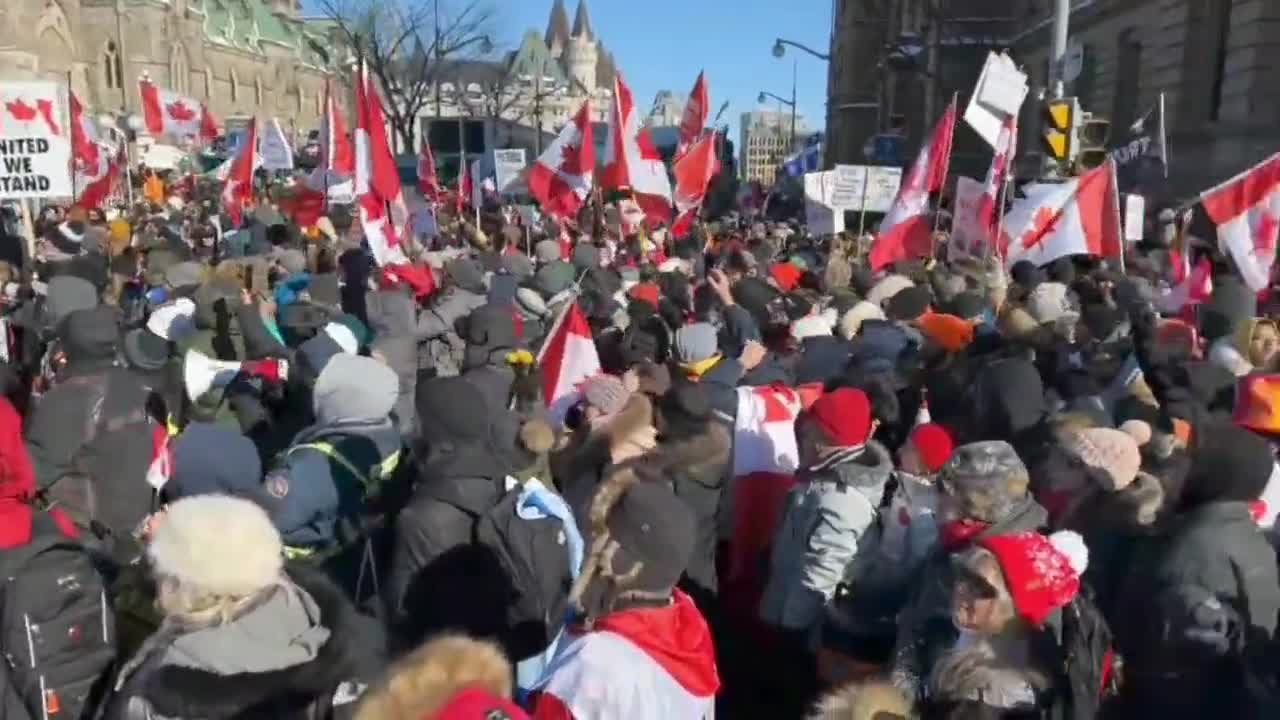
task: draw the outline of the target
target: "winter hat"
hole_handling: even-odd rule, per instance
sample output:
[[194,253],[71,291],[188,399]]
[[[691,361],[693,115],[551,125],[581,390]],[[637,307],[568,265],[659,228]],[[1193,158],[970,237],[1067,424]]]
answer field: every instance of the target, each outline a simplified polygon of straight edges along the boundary
[[597,250],[595,246],[586,242],[579,242],[574,247],[571,256],[571,263],[576,271],[581,272],[597,265]]
[[988,303],[980,293],[965,291],[953,297],[946,307],[949,313],[966,320],[982,317],[988,309]]
[[58,330],[63,349],[69,362],[114,358],[119,340],[119,333],[116,314],[112,307],[100,306],[92,309],[74,311],[65,317]]
[[491,350],[513,348],[518,344],[518,337],[515,328],[515,323],[510,308],[492,304],[486,304],[476,309],[462,322],[464,332],[460,334],[468,347],[480,348]]
[[527,255],[521,252],[513,252],[503,255],[501,262],[503,268],[518,280],[523,281],[534,276],[535,269],[532,262]]
[[166,341],[181,342],[195,332],[194,318],[196,307],[193,301],[187,298],[179,298],[170,303],[166,304],[153,311],[146,324],[147,330]]
[[708,323],[697,323],[681,327],[675,334],[674,343],[675,357],[679,363],[686,364],[700,363],[711,358],[719,352],[717,335],[715,327]]
[[399,394],[399,378],[393,370],[383,363],[372,358],[339,352],[326,363],[316,379],[312,394],[315,415],[318,423],[327,424],[342,421],[384,421],[390,413]]
[[558,260],[546,264],[538,269],[534,275],[531,286],[542,294],[545,298],[549,299],[571,287],[575,281],[576,277],[573,267],[569,264]]
[[841,447],[863,446],[871,436],[872,422],[870,402],[866,394],[861,390],[850,388],[839,388],[818,398],[806,412],[806,417],[820,428],[833,445]]
[[57,275],[49,280],[45,298],[45,311],[50,325],[56,328],[64,318],[74,311],[93,309],[99,305],[99,297],[97,289],[87,279],[70,275]]
[[885,307],[885,314],[889,319],[904,322],[912,322],[927,312],[931,302],[931,298],[927,288],[912,286],[899,291],[887,303]]
[[1131,419],[1122,423],[1118,428],[1118,430],[1130,436],[1135,442],[1140,449],[1151,441],[1153,436],[1153,430],[1151,424],[1144,420],[1138,419]]
[[281,575],[283,564],[283,546],[280,535],[263,509],[249,500],[220,495],[199,495],[181,499],[168,505],[165,514],[154,530],[147,550],[153,569],[158,576],[171,578],[203,595],[244,598],[277,582]]
[[430,720],[526,720],[530,717],[523,709],[510,700],[480,688],[467,688],[453,695],[444,706],[430,716]]
[[224,425],[208,423],[190,423],[172,443],[172,474],[164,489],[170,501],[192,496],[220,494],[251,498],[255,497],[261,487],[262,470],[260,458],[252,441],[241,433]]
[[613,416],[622,410],[631,394],[619,377],[608,375],[595,375],[584,382],[582,392],[584,399],[588,405],[600,411],[603,416]]
[[124,335],[122,343],[123,353],[130,366],[145,372],[154,372],[164,367],[169,360],[170,352],[169,342],[145,327],[132,329]]
[[782,262],[770,265],[768,269],[769,275],[773,280],[779,289],[785,292],[790,292],[796,287],[803,273],[800,269],[790,262]]
[[659,307],[661,296],[660,288],[656,283],[648,282],[636,284],[626,293],[630,299],[647,303],[656,309]]
[[561,252],[559,243],[553,239],[545,239],[536,244],[534,250],[536,260],[540,264],[546,264],[561,259]]
[[842,315],[839,322],[840,334],[846,339],[850,340],[858,334],[865,320],[886,320],[884,313],[879,306],[868,301],[859,301]]
[[883,308],[886,301],[893,297],[902,290],[909,287],[914,287],[914,283],[904,275],[896,274],[891,274],[878,281],[867,294],[866,300],[879,308]]
[[824,316],[811,314],[793,322],[790,330],[791,336],[796,340],[803,340],[810,337],[832,336],[832,330],[830,322]]
[[1185,508],[1220,501],[1250,502],[1260,497],[1268,482],[1275,463],[1269,444],[1265,439],[1245,429],[1218,420],[1195,425],[1189,450],[1191,462],[1181,500]]
[[1081,535],[1070,531],[1059,531],[1047,537],[1033,530],[1013,534],[979,538],[977,544],[994,555],[1000,567],[1012,602],[1018,614],[1033,627],[1041,627],[1053,612],[1069,604],[1080,591],[1080,579],[1088,565],[1088,550]]
[[180,262],[170,266],[164,271],[164,282],[170,287],[177,289],[200,286],[204,279],[204,266],[194,261]]
[[941,425],[934,423],[925,423],[914,427],[909,437],[909,441],[915,448],[922,462],[931,473],[937,473],[949,459],[954,449],[954,442],[949,432]]
[[1241,378],[1238,384],[1233,420],[1236,425],[1259,433],[1271,435],[1280,434],[1280,375],[1271,374],[1267,375],[1255,374]]
[[1135,480],[1141,464],[1141,458],[1138,445],[1134,438],[1121,430],[1098,427],[1080,430],[1072,430],[1065,433],[1062,442],[1064,449],[1079,459],[1087,466],[1098,472],[1095,476],[1105,485],[1104,489],[1113,492],[1123,490]]
[[692,437],[703,431],[713,416],[713,410],[706,386],[698,383],[681,382],[673,387],[660,398],[657,404],[658,412],[656,416],[658,429],[665,441],[678,440]]
[[939,481],[944,491],[958,501],[964,518],[995,524],[1004,519],[1018,503],[1026,498],[1030,474],[1012,446],[1004,441],[983,441],[964,445],[955,449],[950,458],[939,471]]
[[485,292],[484,277],[484,272],[479,263],[470,258],[460,257],[448,262],[445,267],[445,273],[455,286],[474,293],[481,293]]
[[1070,319],[1078,317],[1078,313],[1073,309],[1070,303],[1067,286],[1060,283],[1050,282],[1038,283],[1029,294],[1026,300],[1026,309],[1035,321],[1041,325]]
[[931,313],[917,319],[916,324],[924,336],[934,344],[948,352],[958,352],[966,348],[974,340],[974,326],[967,320],[954,315]]
[[432,379],[416,386],[415,407],[419,430],[419,437],[431,445],[439,443],[466,444],[488,439],[491,423],[490,414],[502,409],[488,407],[483,392],[470,380],[457,375]]

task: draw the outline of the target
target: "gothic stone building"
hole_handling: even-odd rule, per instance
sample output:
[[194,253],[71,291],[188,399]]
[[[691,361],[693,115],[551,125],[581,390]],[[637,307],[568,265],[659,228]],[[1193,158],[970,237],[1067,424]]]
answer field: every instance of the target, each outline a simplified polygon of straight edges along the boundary
[[303,20],[297,0],[3,0],[0,4],[0,80],[49,80],[69,84],[92,113],[138,113],[137,79],[145,73],[160,86],[182,91],[206,103],[219,120],[275,116],[299,133],[318,126],[328,61],[322,48],[336,46],[331,29],[324,21]]

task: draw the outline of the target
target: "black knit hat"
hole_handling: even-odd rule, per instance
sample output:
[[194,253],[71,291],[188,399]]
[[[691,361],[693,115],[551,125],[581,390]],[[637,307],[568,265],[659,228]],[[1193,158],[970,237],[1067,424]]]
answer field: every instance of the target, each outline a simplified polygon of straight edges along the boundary
[[663,439],[667,441],[685,439],[702,432],[712,417],[712,405],[705,385],[683,381],[677,383],[658,401],[657,427]]
[[632,579],[621,582],[619,589],[658,593],[669,593],[685,571],[694,549],[696,530],[694,519],[685,501],[676,496],[667,484],[642,480],[630,486],[612,507],[606,523],[610,536],[619,546],[613,557],[613,570],[618,574],[626,574],[640,563],[638,574]]
[[1190,451],[1191,463],[1182,497],[1183,508],[1197,506],[1212,502],[1225,501],[1249,502],[1258,499],[1267,485],[1274,466],[1274,459],[1267,442],[1258,435],[1223,421],[1211,421],[1195,426]]
[[930,305],[931,299],[928,289],[918,286],[913,286],[901,290],[890,298],[886,307],[886,314],[889,319],[904,322],[912,321],[923,315]]

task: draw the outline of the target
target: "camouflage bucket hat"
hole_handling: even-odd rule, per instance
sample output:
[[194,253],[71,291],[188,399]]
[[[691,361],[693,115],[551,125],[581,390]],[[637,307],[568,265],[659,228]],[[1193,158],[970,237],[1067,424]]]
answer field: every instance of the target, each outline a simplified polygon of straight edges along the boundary
[[951,457],[939,472],[939,481],[944,491],[958,502],[964,517],[994,524],[1004,519],[1020,501],[1026,497],[1029,484],[1028,470],[1011,445],[1003,441],[985,441],[963,445],[955,449]]

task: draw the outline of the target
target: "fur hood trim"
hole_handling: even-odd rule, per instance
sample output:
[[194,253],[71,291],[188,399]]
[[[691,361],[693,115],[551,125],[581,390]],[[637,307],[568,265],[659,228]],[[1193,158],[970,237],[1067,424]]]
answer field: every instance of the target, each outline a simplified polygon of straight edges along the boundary
[[723,481],[723,470],[731,458],[732,438],[728,427],[719,422],[709,421],[701,432],[689,437],[661,443],[652,451],[638,460],[643,475],[653,472],[669,477],[673,472],[705,482],[712,482],[717,486]]
[[640,431],[654,423],[654,409],[649,397],[634,392],[620,411],[603,427],[593,428],[578,428],[570,438],[567,446],[556,452],[551,464],[554,475],[559,478],[578,477],[589,472],[594,472],[610,462],[610,449],[616,442]]
[[[337,686],[346,681],[358,681],[377,669],[378,661],[363,656],[354,643],[359,642],[369,648],[371,624],[362,622],[344,593],[318,571],[300,566],[292,566],[286,571],[291,580],[310,595],[319,608],[322,624],[330,629],[330,636],[312,661],[270,672],[220,675],[200,669],[168,665],[159,667],[145,679],[140,693],[159,716],[179,718],[260,717],[286,717],[302,711],[318,699],[328,699]],[[372,646],[381,648],[382,643],[374,641]]]
[[906,720],[912,716],[912,703],[901,690],[886,682],[851,683],[835,690],[824,697],[809,716],[809,720]]
[[591,540],[578,577],[573,583],[569,598],[569,605],[583,610],[582,599],[590,583],[599,577],[619,585],[639,574],[643,562],[637,562],[626,578],[612,575],[613,555],[618,550],[618,543],[612,537],[607,525],[609,515],[625,493],[641,480],[636,461],[616,466],[608,472],[593,496],[587,512],[588,527],[582,534]]
[[388,718],[418,718],[433,717],[457,692],[473,687],[508,699],[512,691],[511,666],[501,650],[494,644],[458,635],[446,635],[431,641],[396,664],[383,682],[365,695],[355,715],[355,720],[384,720]]

